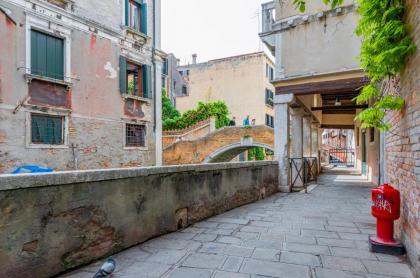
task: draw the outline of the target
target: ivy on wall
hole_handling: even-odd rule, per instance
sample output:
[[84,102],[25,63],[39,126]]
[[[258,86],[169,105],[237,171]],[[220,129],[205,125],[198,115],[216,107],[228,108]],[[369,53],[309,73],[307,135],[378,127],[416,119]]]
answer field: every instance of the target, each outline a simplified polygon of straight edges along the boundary
[[166,94],[162,93],[162,112],[163,130],[177,130],[186,128],[191,126],[201,121],[209,119],[212,116],[216,118],[216,128],[220,128],[228,125],[230,120],[228,116],[229,115],[229,111],[225,103],[221,101],[209,102],[207,103],[199,102],[196,108],[187,111],[181,114],[172,104]]
[[[358,11],[360,15],[358,26],[355,33],[362,38],[361,52],[359,57],[361,66],[367,73],[371,83],[364,87],[356,99],[357,104],[370,103],[369,107],[357,115],[356,119],[361,121],[363,128],[375,127],[384,130],[388,130],[390,125],[383,121],[387,111],[400,110],[404,107],[404,100],[391,84],[393,79],[398,75],[406,63],[407,57],[415,52],[416,48],[409,34],[409,30],[404,21],[404,4],[402,0],[358,0]],[[305,11],[306,0],[293,0],[294,5],[302,12]],[[325,4],[329,4],[333,8],[343,3],[343,0],[323,0]]]

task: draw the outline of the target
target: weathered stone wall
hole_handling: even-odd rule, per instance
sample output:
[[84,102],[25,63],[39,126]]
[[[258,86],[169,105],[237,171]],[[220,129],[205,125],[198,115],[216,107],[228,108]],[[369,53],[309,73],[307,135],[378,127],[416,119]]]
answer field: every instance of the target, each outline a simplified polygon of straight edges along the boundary
[[47,277],[143,242],[150,238],[176,230],[208,217],[272,194],[277,191],[278,165],[274,162],[257,162],[142,168],[118,169],[94,171],[56,172],[47,174],[5,175],[0,178],[0,262],[0,277],[18,278],[33,277]]
[[420,276],[420,50],[420,23],[419,19],[420,11],[420,6],[418,1],[406,1],[407,7],[407,21],[411,28],[411,32],[418,50],[410,58],[401,76],[400,82],[401,92],[406,102],[404,110],[399,113],[390,114],[388,120],[392,126],[385,139],[385,174],[386,181],[392,185],[398,187],[401,192],[401,217],[396,226],[399,234],[404,242],[407,249],[410,261],[414,267],[419,278]]

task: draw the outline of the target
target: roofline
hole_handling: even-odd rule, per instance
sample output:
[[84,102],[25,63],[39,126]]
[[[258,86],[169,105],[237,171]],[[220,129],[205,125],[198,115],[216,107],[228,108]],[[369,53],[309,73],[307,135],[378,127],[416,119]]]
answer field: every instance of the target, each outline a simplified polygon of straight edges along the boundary
[[242,54],[221,58],[209,60],[208,61],[195,64],[191,64],[183,65],[178,66],[178,68],[188,68],[196,66],[203,65],[211,63],[215,63],[225,61],[236,59],[243,57],[250,56],[257,56],[262,55],[274,65],[276,65],[275,64],[271,58],[263,51],[257,51],[259,52],[254,52],[250,53]]

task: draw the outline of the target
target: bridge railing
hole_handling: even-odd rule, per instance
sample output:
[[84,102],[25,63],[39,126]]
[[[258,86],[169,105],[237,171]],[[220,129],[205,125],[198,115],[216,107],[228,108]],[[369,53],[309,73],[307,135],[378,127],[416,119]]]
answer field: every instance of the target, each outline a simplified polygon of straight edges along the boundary
[[303,157],[301,158],[290,158],[289,161],[289,181],[292,191],[298,187],[303,187],[307,193],[307,187],[309,183],[313,182],[317,182],[318,172],[318,157]]

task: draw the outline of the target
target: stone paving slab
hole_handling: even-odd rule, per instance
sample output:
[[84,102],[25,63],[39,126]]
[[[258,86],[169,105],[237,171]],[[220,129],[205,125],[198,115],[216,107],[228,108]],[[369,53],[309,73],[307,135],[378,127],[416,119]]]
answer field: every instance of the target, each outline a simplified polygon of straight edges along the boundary
[[[249,204],[195,224],[183,230],[154,239],[114,255],[118,267],[112,277],[116,278],[120,277],[147,278],[151,277],[176,278],[271,278],[275,277],[298,278],[414,278],[404,256],[400,257],[370,253],[368,245],[368,235],[375,232],[375,220],[370,214],[370,185],[354,176],[326,176],[319,177],[319,185],[309,193],[277,194],[255,203]],[[92,278],[97,269],[103,264],[99,261],[62,276],[68,278]],[[350,182],[352,178],[356,178],[354,182]]]

